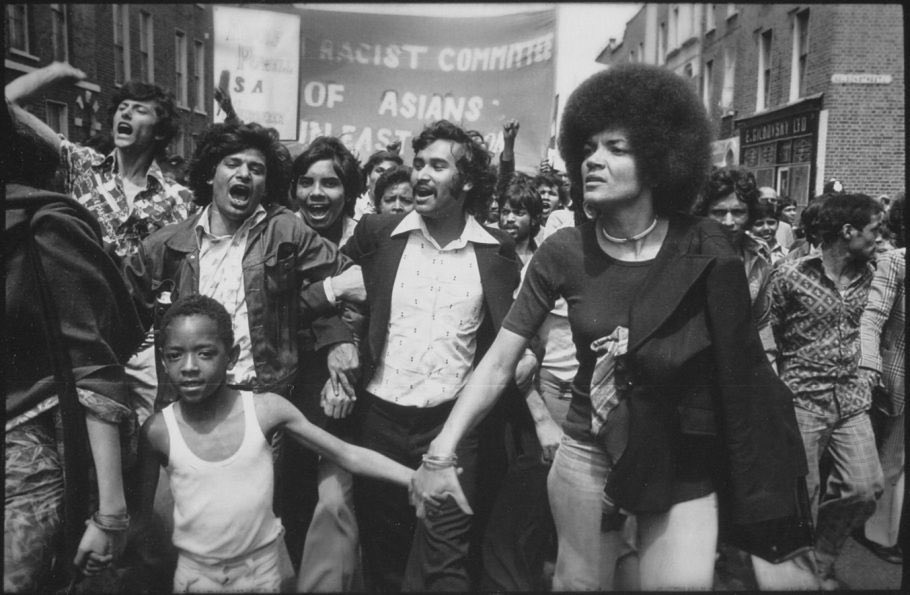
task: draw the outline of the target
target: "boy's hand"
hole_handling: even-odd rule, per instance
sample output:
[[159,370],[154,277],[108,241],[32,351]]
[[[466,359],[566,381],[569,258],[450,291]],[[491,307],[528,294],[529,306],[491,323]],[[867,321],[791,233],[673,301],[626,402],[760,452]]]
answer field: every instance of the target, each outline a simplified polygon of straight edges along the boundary
[[338,343],[330,347],[327,356],[327,364],[332,392],[336,396],[343,391],[349,395],[355,395],[354,385],[358,377],[360,365],[357,347],[352,343]]
[[344,390],[337,394],[333,388],[331,379],[326,381],[322,390],[320,403],[326,416],[335,419],[342,419],[348,416],[353,410],[356,400],[356,396],[349,394]]
[[515,118],[506,120],[503,124],[503,138],[505,143],[511,143],[513,146],[520,126],[518,121]]

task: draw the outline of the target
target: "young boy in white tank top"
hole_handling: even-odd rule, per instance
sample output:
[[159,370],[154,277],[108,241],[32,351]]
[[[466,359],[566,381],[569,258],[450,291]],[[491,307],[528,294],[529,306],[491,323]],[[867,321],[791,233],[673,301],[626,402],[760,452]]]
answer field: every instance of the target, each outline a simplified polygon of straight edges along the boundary
[[412,470],[375,452],[346,443],[307,421],[301,412],[283,397],[269,393],[255,394],[230,388],[225,382],[226,374],[238,357],[229,314],[217,301],[205,296],[191,296],[172,305],[163,319],[161,356],[168,377],[179,393],[178,401],[150,417],[142,427],[140,454],[142,477],[141,514],[152,514],[159,469],[163,465],[169,478],[174,499],[174,531],[172,539],[179,555],[173,583],[174,592],[279,592],[293,586],[293,572],[284,543],[281,521],[273,514],[274,469],[269,439],[278,429],[350,471],[408,486]]

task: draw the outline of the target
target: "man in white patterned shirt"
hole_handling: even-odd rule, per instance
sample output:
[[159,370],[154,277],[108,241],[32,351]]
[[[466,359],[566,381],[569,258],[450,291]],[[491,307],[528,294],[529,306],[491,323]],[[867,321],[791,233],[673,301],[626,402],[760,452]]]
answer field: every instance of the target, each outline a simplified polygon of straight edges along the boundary
[[[343,275],[324,285],[329,298],[349,299],[366,286],[370,317],[360,414],[362,444],[410,467],[417,467],[470,375],[501,324],[519,281],[520,262],[515,253],[514,242],[502,231],[485,228],[472,216],[483,210],[492,190],[488,153],[457,126],[441,120],[425,129],[412,143],[415,155],[413,176],[415,210],[408,214],[364,216],[343,251],[362,267],[362,275]],[[418,523],[408,501],[407,490],[355,478],[355,497],[368,586],[374,590],[472,590],[468,558],[473,521],[450,496],[427,521]],[[495,445],[498,425],[489,433],[482,430],[463,442],[456,454],[465,494],[474,506],[487,464],[501,454],[502,444]],[[438,464],[456,464],[454,458]]]

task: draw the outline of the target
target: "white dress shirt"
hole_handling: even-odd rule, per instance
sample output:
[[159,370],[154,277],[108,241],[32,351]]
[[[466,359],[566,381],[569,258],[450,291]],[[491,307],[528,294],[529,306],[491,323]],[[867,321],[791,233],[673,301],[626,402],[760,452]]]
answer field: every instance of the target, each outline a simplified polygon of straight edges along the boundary
[[376,371],[366,390],[380,398],[403,406],[430,407],[455,399],[468,380],[474,361],[477,333],[484,316],[483,291],[473,244],[499,244],[472,216],[465,215],[465,227],[460,237],[442,247],[431,237],[421,216],[414,210],[402,220],[391,235],[410,234],[398,268],[392,293],[387,340]]
[[240,348],[239,358],[233,369],[228,371],[227,380],[229,384],[250,384],[256,377],[251,347],[247,305],[244,286],[242,261],[251,228],[266,217],[266,210],[260,204],[252,215],[232,235],[216,236],[211,233],[209,218],[211,204],[204,208],[196,226],[197,239],[199,250],[199,293],[211,297],[223,305],[231,316],[235,342]]

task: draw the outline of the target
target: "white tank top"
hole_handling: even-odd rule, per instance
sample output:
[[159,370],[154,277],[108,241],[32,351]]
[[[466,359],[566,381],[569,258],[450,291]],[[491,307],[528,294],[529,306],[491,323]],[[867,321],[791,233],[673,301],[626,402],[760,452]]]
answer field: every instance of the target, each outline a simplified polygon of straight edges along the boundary
[[242,556],[274,541],[282,533],[281,521],[273,514],[274,469],[271,449],[259,426],[251,391],[240,391],[245,418],[243,442],[235,453],[222,461],[205,461],[194,454],[187,445],[177,424],[172,403],[162,411],[171,444],[167,471],[175,504],[173,542],[180,551],[203,562],[214,563]]

